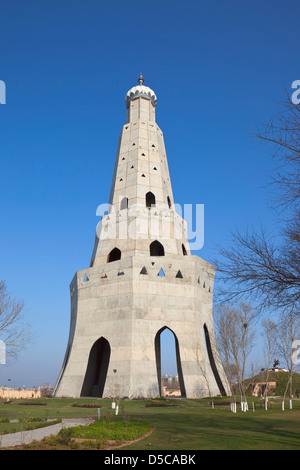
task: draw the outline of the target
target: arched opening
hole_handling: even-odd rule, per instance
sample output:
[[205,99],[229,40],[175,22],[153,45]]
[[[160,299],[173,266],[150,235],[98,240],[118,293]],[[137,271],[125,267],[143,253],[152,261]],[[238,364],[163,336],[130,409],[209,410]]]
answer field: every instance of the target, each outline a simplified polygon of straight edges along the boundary
[[187,255],[187,251],[184,244],[182,244],[182,251],[184,256],[186,256]]
[[171,201],[169,196],[167,196],[167,199],[168,207],[171,208]]
[[146,195],[146,207],[149,208],[150,208],[156,205],[156,201],[155,196],[152,192],[148,192]]
[[[186,395],[183,377],[180,355],[179,344],[178,340],[174,332],[165,326],[156,333],[154,344],[155,346],[156,363],[158,383],[160,396],[165,396],[165,390],[169,393],[177,392],[177,396],[185,397]],[[168,378],[168,382],[166,385],[166,375]],[[172,376],[172,381],[170,384],[170,376]]]
[[112,261],[120,260],[121,258],[121,252],[118,248],[114,248],[108,255],[107,259],[107,263],[114,262]]
[[165,254],[163,245],[160,242],[156,240],[150,244],[150,256],[164,256]]
[[125,197],[121,200],[120,206],[120,210],[127,209],[128,207],[128,199],[129,198]]
[[100,337],[94,344],[91,349],[89,356],[87,367],[81,392],[80,396],[99,397],[100,399],[103,395],[104,388],[107,374],[110,356],[110,346],[108,341],[104,337]]
[[210,336],[206,324],[204,324],[204,334],[206,345],[208,355],[210,364],[218,387],[220,392],[221,396],[226,396],[226,392],[223,385],[219,374],[217,368],[213,354],[212,348],[211,345]]

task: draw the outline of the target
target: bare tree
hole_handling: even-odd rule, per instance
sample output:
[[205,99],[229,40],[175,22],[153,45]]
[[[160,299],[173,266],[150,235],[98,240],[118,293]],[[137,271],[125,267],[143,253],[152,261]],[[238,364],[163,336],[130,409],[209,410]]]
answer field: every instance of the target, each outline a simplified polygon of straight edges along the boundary
[[274,356],[277,351],[276,340],[277,342],[277,326],[272,320],[265,318],[262,323],[263,334],[265,342],[264,341],[265,349],[265,356],[266,362],[265,367],[266,375],[265,379],[266,383],[264,394],[265,401],[267,399],[268,387],[270,367],[271,367],[271,361],[274,364],[279,361],[274,360]]
[[24,320],[24,306],[23,302],[18,301],[12,298],[8,292],[6,285],[4,281],[0,281],[0,338],[5,346],[5,363],[7,358],[13,358],[17,357],[18,353],[23,349],[30,339],[29,326]]
[[274,151],[274,158],[278,165],[271,179],[271,183],[275,190],[272,207],[273,210],[281,210],[281,227],[278,234],[280,241],[275,241],[273,237],[263,228],[243,234],[238,230],[232,233],[232,242],[229,248],[220,247],[220,257],[213,262],[219,273],[219,278],[223,285],[219,291],[219,300],[224,302],[247,298],[256,302],[257,307],[261,308],[270,307],[280,309],[287,307],[295,313],[300,313],[300,156],[300,108],[288,99],[282,104],[282,111],[256,132],[256,137],[262,141],[273,145]]
[[215,317],[216,333],[216,340],[221,359],[230,385],[232,395],[235,396],[235,391],[234,376],[236,376],[239,393],[243,402],[246,402],[246,395],[245,374],[246,362],[253,348],[255,336],[253,325],[256,317],[251,305],[244,303],[240,303],[236,308],[229,305],[222,305],[217,308]]
[[[209,394],[209,397],[213,397],[212,396],[210,385],[209,372],[211,372],[207,370],[207,363],[204,361],[198,345],[196,343],[194,347],[196,362],[199,369],[201,382],[204,382],[204,386],[207,390]],[[201,394],[202,388],[203,387],[199,387],[199,391]]]
[[215,330],[216,340],[217,346],[227,379],[230,387],[231,395],[234,396],[234,390],[233,385],[236,380],[237,382],[237,370],[235,364],[233,363],[232,348],[232,339],[234,335],[234,313],[231,307],[225,304],[215,310],[214,318],[215,324]]
[[299,212],[300,186],[299,160],[300,158],[300,107],[292,102],[287,93],[286,100],[279,103],[281,111],[271,118],[267,124],[257,128],[255,136],[263,142],[274,144],[274,157],[278,164],[271,181],[275,188],[275,197],[273,201],[273,207],[286,209],[291,207],[294,212]]
[[224,260],[214,262],[220,274],[220,279],[224,284],[219,293],[219,299],[227,302],[244,298],[257,300],[261,310],[268,307],[276,308],[291,307],[295,312],[300,310],[300,252],[289,252],[286,245],[278,247],[266,233],[263,229],[259,232],[254,232],[243,235],[237,231],[233,236],[233,242],[230,248],[221,248],[220,253]]
[[286,388],[284,394],[283,399],[284,401],[287,391],[289,390],[290,407],[291,406],[292,394],[292,383],[294,370],[293,353],[293,349],[292,349],[294,341],[300,339],[300,318],[296,316],[291,314],[291,312],[281,312],[281,318],[277,326],[276,344],[280,355],[285,362],[288,370],[288,379]]

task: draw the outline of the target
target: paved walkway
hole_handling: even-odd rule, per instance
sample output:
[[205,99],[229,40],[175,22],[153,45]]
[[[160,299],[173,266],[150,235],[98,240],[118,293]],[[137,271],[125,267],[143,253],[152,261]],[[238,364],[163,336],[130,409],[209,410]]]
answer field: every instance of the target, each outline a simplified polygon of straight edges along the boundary
[[62,422],[57,424],[38,429],[7,434],[0,436],[0,448],[19,445],[23,444],[27,444],[35,440],[41,440],[45,437],[52,435],[57,435],[62,428],[66,428],[75,426],[80,425],[85,425],[91,422],[89,421],[91,420],[85,419],[78,418],[80,419],[63,419]]

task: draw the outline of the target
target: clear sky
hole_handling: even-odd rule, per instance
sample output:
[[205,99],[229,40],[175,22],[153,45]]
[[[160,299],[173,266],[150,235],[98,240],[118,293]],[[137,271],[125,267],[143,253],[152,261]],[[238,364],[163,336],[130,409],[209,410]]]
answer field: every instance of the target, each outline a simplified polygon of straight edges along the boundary
[[140,71],[144,74],[145,84],[153,89],[158,97],[157,122],[163,131],[175,201],[181,204],[205,204],[205,241],[203,249],[195,253],[207,260],[216,255],[216,247],[228,243],[230,228],[265,225],[276,231],[276,220],[268,205],[268,189],[264,188],[273,165],[270,149],[260,145],[252,137],[257,122],[265,122],[278,108],[276,101],[284,98],[293,81],[299,79],[299,23],[300,7],[298,1],[254,0],[248,2],[237,0],[154,0],[150,2],[111,0],[2,0],[0,4],[0,79],[6,83],[6,105],[0,105],[0,278],[5,280],[12,295],[24,300],[27,318],[33,329],[33,341],[14,364],[0,365],[0,384],[5,384],[33,386],[49,382],[54,385],[62,363],[68,339],[70,315],[69,284],[76,271],[88,267],[94,243],[97,206],[108,201],[119,134],[126,120],[125,95],[136,84]]

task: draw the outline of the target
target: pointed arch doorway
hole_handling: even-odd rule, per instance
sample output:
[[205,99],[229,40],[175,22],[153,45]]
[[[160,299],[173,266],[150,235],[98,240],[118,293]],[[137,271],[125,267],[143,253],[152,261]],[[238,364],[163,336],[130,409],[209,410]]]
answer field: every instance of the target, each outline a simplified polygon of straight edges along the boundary
[[160,396],[163,396],[162,381],[162,359],[163,361],[162,352],[163,354],[162,345],[162,333],[169,333],[169,337],[173,339],[174,343],[173,352],[172,347],[169,343],[168,349],[168,353],[174,354],[176,363],[178,379],[180,390],[180,397],[186,397],[185,387],[183,377],[180,355],[179,343],[176,335],[171,329],[165,326],[156,333],[154,344],[155,346],[156,365],[157,371],[157,375],[159,391]]
[[83,397],[97,397],[102,398],[109,364],[110,356],[110,351],[111,351],[109,343],[103,336],[94,343],[90,351],[87,367],[80,396]]

